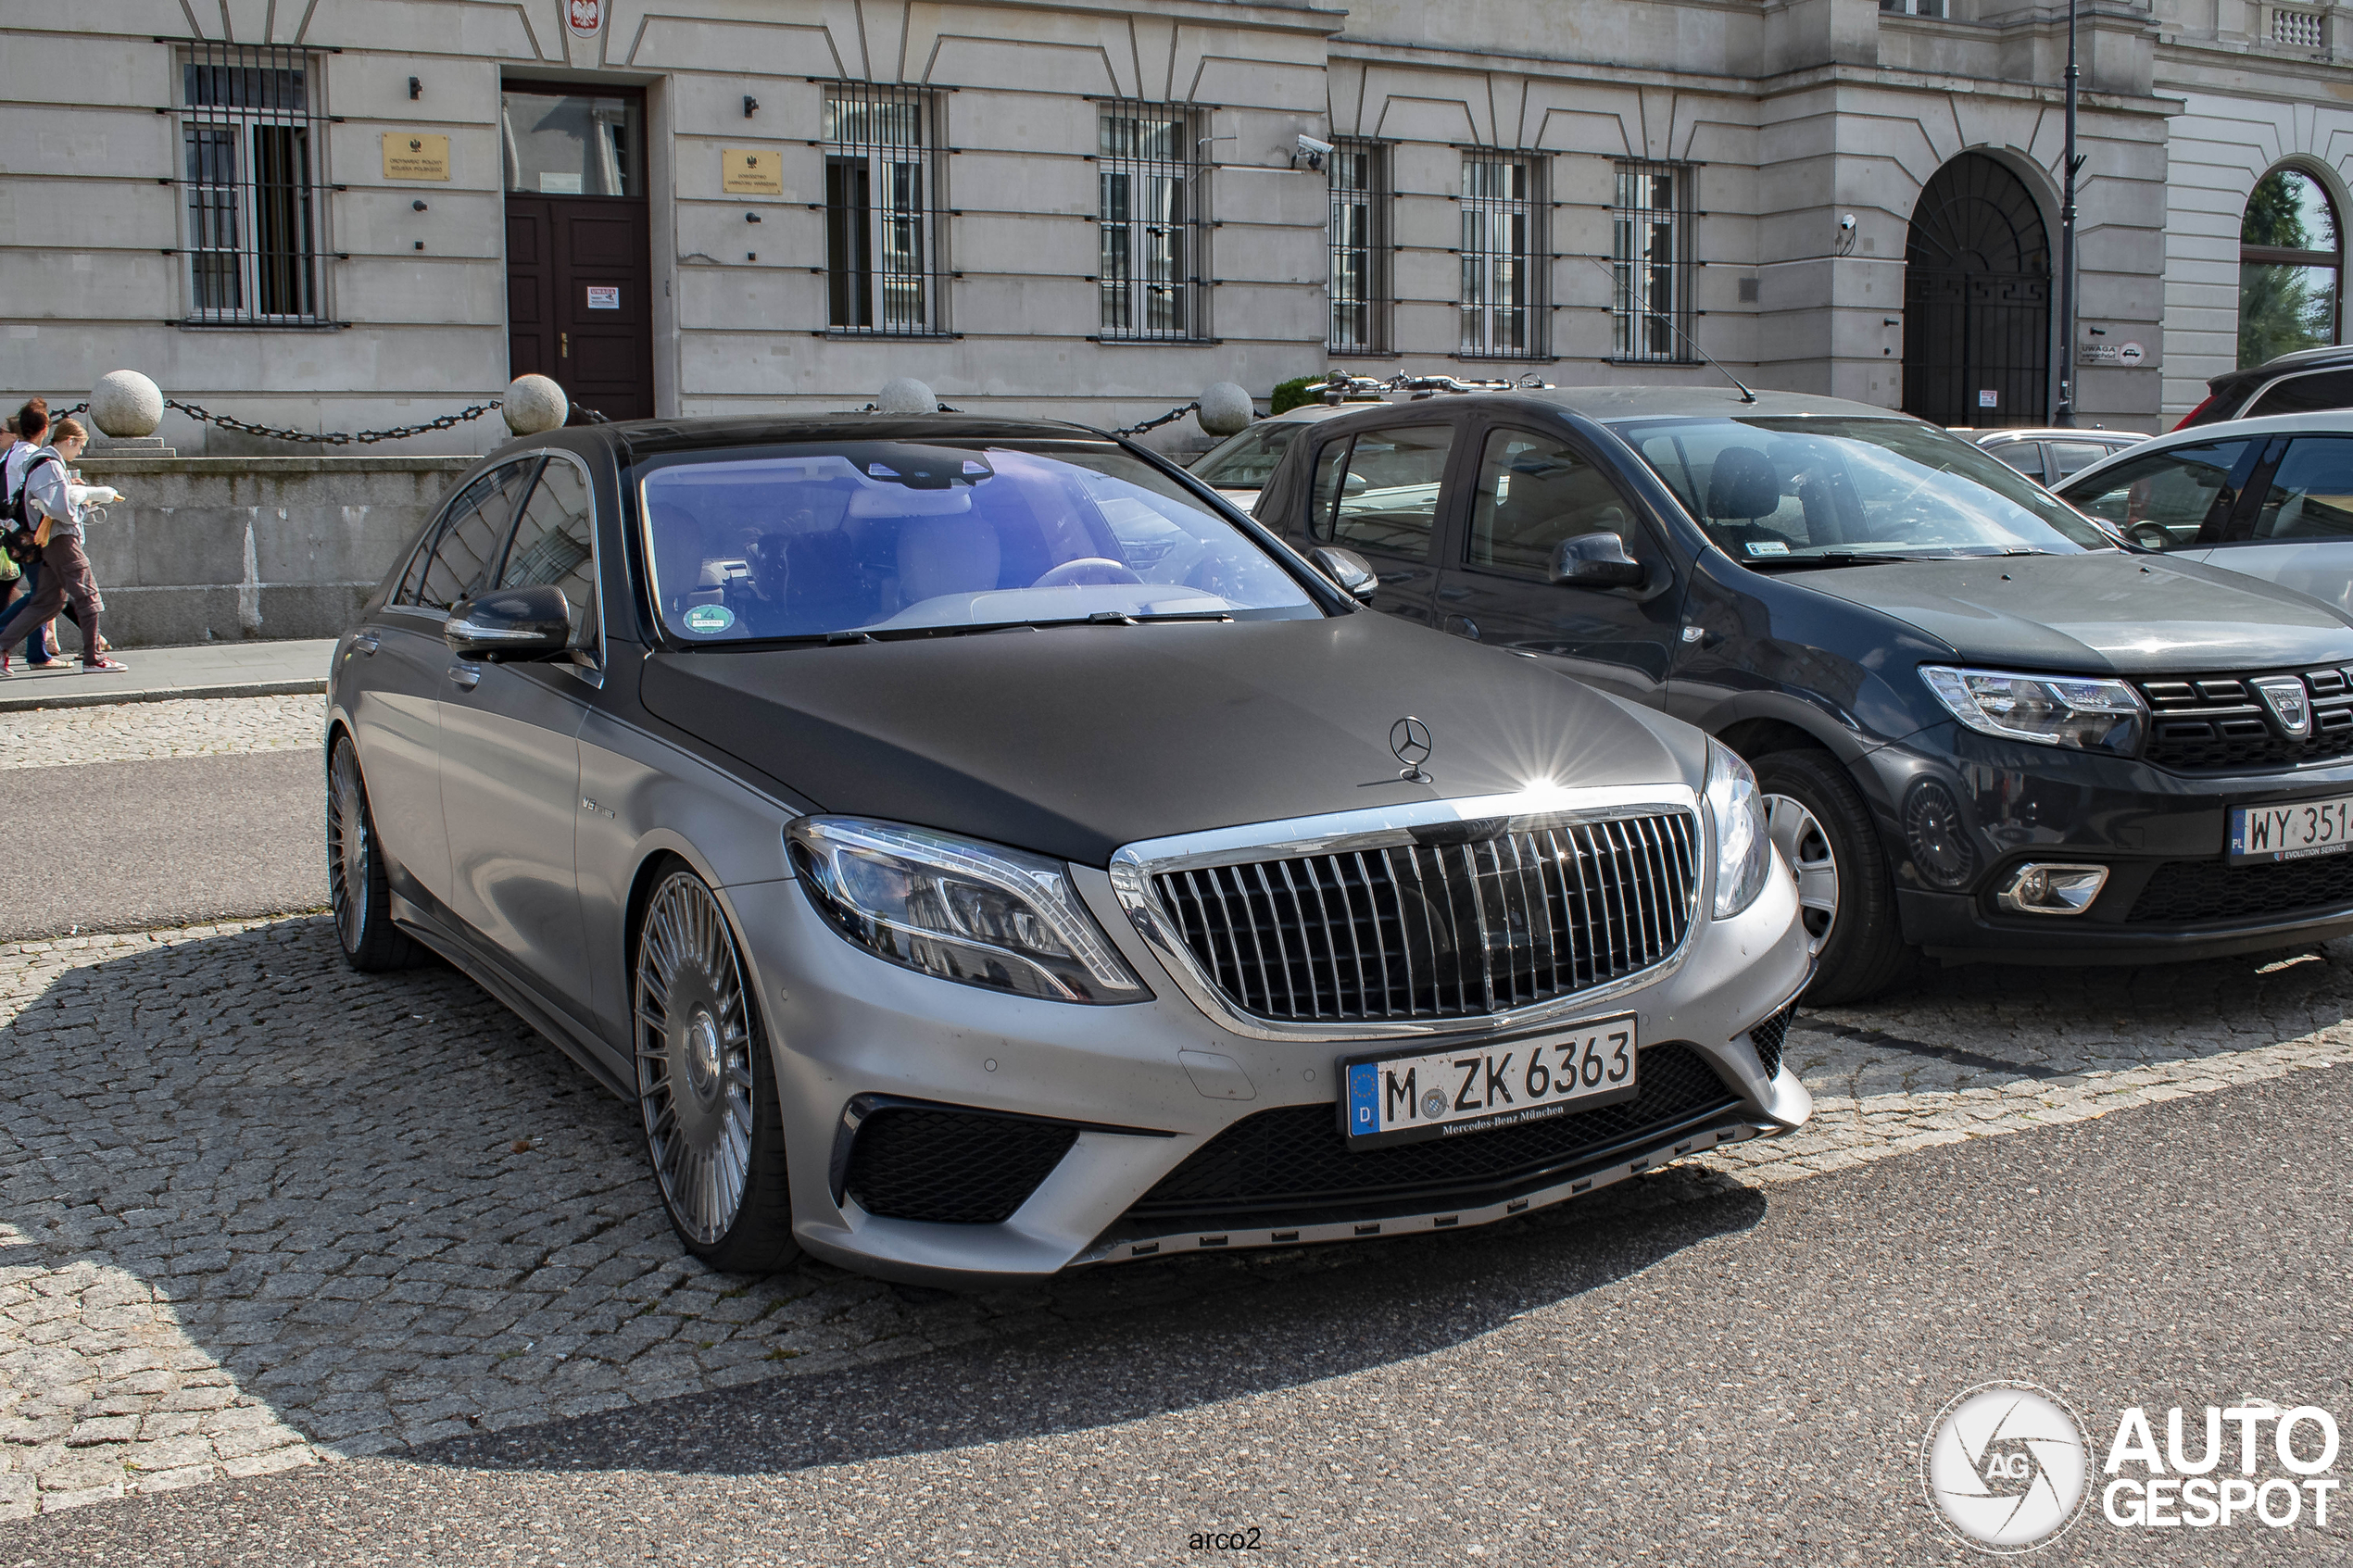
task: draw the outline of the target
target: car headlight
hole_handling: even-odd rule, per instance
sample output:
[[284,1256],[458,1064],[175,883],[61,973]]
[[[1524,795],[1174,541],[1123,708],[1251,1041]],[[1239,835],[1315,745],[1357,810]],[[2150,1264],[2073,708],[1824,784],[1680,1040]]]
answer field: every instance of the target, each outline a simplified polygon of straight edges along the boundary
[[1059,861],[912,827],[849,817],[803,817],[785,830],[802,884],[822,911],[843,935],[883,959],[942,979],[1046,999],[1105,1004],[1144,1001],[1150,995],[1078,898]]
[[2132,756],[2138,750],[2146,709],[2138,694],[2124,680],[2037,675],[1923,665],[1920,674],[1933,694],[1963,724],[1981,733],[2029,742]]
[[1771,859],[1762,800],[1754,773],[1744,760],[1720,743],[1710,739],[1705,795],[1716,848],[1714,918],[1721,920],[1736,916],[1754,903],[1765,885]]

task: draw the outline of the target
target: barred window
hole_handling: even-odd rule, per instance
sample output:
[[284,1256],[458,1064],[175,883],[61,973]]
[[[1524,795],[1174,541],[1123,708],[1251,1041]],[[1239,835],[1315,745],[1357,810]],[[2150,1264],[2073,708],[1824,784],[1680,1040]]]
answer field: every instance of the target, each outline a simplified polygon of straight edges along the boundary
[[1100,122],[1099,181],[1101,335],[1108,340],[1182,340],[1204,338],[1205,222],[1196,112],[1181,106],[1117,101],[1106,106]]
[[1375,141],[1341,140],[1328,157],[1329,210],[1327,237],[1329,316],[1327,346],[1332,353],[1384,353],[1390,348],[1389,227],[1390,187],[1389,147]]
[[1478,151],[1466,157],[1463,170],[1461,272],[1461,354],[1467,358],[1538,358],[1546,354],[1547,320],[1542,300],[1545,263],[1541,164],[1536,157]]
[[1690,362],[1692,205],[1693,166],[1647,162],[1622,162],[1617,165],[1617,197],[1613,209],[1614,245],[1614,357],[1623,360]]
[[182,58],[180,107],[191,322],[235,324],[302,323],[319,320],[324,312],[321,270],[324,137],[315,102],[317,75],[313,57],[294,46],[206,44]]
[[947,332],[939,163],[936,157],[938,101],[934,94],[904,86],[850,83],[829,89],[824,101],[825,190],[829,326],[835,331],[923,336]]

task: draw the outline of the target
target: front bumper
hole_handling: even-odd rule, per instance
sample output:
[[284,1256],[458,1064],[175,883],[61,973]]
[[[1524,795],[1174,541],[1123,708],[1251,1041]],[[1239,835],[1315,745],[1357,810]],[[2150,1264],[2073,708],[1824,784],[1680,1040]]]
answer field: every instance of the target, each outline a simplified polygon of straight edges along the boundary
[[[1879,824],[1894,872],[1905,940],[1947,960],[1994,960],[2020,962],[2143,962],[2217,957],[2324,940],[2353,932],[2353,857],[2297,862],[2296,868],[2229,867],[2224,859],[2232,807],[2278,805],[2353,792],[2353,760],[2249,774],[2180,774],[2131,759],[1998,740],[1949,723],[1867,754],[1854,768]],[[2096,899],[2079,915],[2021,914],[2000,908],[1994,896],[2021,864],[2049,862],[2104,866],[2109,874]],[[1964,876],[1919,837],[1920,802],[1936,789],[1957,802],[1969,864]]]
[[[1156,994],[1149,1003],[1101,1008],[1030,1000],[929,978],[876,959],[838,935],[789,878],[724,888],[767,1018],[785,1127],[798,1241],[815,1256],[886,1278],[970,1287],[1037,1279],[1069,1267],[1197,1248],[1280,1245],[1476,1225],[1551,1204],[1719,1143],[1788,1132],[1810,1115],[1810,1095],[1786,1069],[1768,1076],[1747,1032],[1776,1015],[1809,977],[1811,961],[1788,874],[1779,871],[1752,909],[1730,922],[1699,921],[1681,960],[1650,983],[1595,1005],[1592,1017],[1634,1011],[1646,1048],[1680,1041],[1721,1081],[1722,1096],[1674,1124],[1646,1128],[1472,1201],[1391,1202],[1374,1214],[1276,1217],[1252,1225],[1162,1227],[1129,1220],[1128,1210],[1205,1144],[1244,1118],[1278,1108],[1334,1106],[1337,1059],[1362,1044],[1250,1039],[1221,1027],[1178,988],[1126,920],[1105,873],[1077,867],[1075,879],[1104,928]],[[844,1124],[863,1108],[911,1103],[1069,1123],[1067,1148],[1008,1217],[992,1223],[945,1223],[869,1214],[844,1183]]]

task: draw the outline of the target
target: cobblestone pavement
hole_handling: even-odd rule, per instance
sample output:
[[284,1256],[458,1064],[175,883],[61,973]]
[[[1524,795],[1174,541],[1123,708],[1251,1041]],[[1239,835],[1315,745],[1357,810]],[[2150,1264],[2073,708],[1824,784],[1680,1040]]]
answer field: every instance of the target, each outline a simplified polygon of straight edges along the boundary
[[323,699],[314,695],[234,698],[182,699],[73,709],[0,712],[0,771],[191,756],[240,754],[317,747],[321,732]]
[[[203,1483],[769,1378],[877,1361],[1319,1271],[1378,1266],[1378,1247],[1216,1255],[1085,1272],[1036,1289],[972,1298],[898,1289],[809,1261],[767,1280],[718,1276],[680,1253],[644,1175],[630,1112],[453,971],[363,977],[342,964],[325,920],[306,918],[0,947],[0,1062],[12,1092],[0,1105],[0,1517]],[[1768,1185],[1933,1144],[2099,1116],[2114,1110],[2353,1059],[2353,942],[2301,955],[2126,972],[1957,970],[1890,1004],[1811,1014],[1791,1034],[1789,1058],[1818,1096],[1816,1122],[1794,1138],[1736,1148],[1647,1179],[1612,1202],[1669,1203],[1738,1185]],[[1513,1224],[1581,1223],[1576,1204]]]

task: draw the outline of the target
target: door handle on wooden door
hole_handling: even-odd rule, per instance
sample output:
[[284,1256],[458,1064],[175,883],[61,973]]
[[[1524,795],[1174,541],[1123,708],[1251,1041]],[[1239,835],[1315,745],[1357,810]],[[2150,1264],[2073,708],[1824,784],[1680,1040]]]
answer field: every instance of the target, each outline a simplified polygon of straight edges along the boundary
[[560,358],[569,358],[569,336],[568,332],[560,332]]

